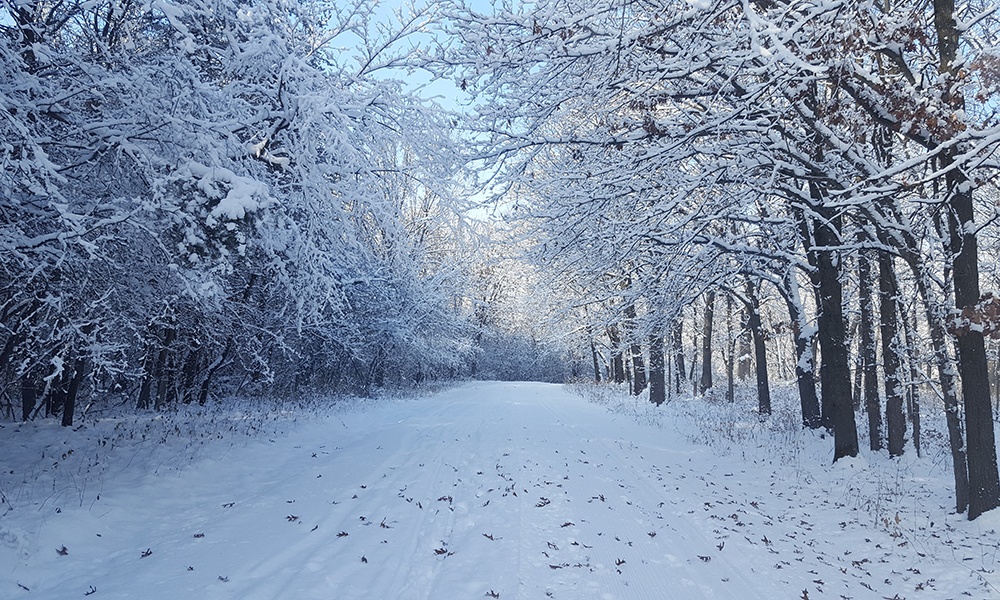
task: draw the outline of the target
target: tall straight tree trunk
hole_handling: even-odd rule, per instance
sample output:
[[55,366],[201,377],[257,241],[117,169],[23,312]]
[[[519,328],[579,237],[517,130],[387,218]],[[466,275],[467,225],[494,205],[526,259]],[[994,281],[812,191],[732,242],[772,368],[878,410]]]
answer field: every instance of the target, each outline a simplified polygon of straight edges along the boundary
[[37,404],[38,392],[35,380],[30,373],[25,373],[22,377],[21,385],[22,413],[22,420],[26,421],[30,420]]
[[768,376],[765,337],[761,320],[759,299],[753,284],[748,280],[745,287],[748,301],[748,326],[753,337],[756,378],[758,401],[758,411],[760,415],[771,415],[771,402]]
[[792,326],[796,353],[796,364],[795,368],[797,388],[799,394],[803,426],[814,429],[821,427],[819,399],[816,392],[812,348],[813,328],[809,325],[799,292],[798,282],[793,271],[788,269],[782,281],[782,296],[785,300]]
[[909,382],[906,393],[907,414],[911,425],[913,445],[917,456],[921,457],[921,442],[920,435],[921,431],[919,390],[918,389],[920,374],[917,362],[917,357],[915,333],[916,327],[916,315],[914,310],[912,325],[897,293],[897,307],[902,319],[904,339],[907,351],[907,363],[909,371]]
[[80,386],[83,380],[86,368],[86,361],[81,357],[77,357],[73,362],[73,374],[67,386],[66,392],[63,398],[61,425],[65,427],[73,426],[76,404]]
[[613,357],[612,361],[613,379],[614,383],[619,384],[626,382],[626,373],[623,354],[621,352],[617,352]]
[[666,385],[664,351],[664,341],[662,336],[652,335],[649,339],[650,352],[649,365],[649,388],[650,392],[649,397],[651,402],[657,405],[662,405],[666,398]]
[[173,341],[177,331],[173,328],[168,328],[165,332],[165,336],[157,357],[153,373],[153,378],[157,383],[154,409],[159,411],[164,404],[165,400],[167,383],[166,370],[169,348]]
[[612,350],[612,376],[614,383],[619,384],[624,383],[626,379],[624,360],[623,354],[621,350],[621,338],[616,326],[612,326],[607,328],[607,333]]
[[[961,377],[967,439],[967,460],[969,479],[969,499],[968,516],[970,520],[1000,505],[1000,476],[998,472],[992,409],[990,400],[985,343],[981,332],[971,331],[956,337],[959,372]],[[955,163],[963,148],[952,145],[939,154],[940,167],[947,170],[945,180],[949,208],[948,217],[950,248],[953,255],[953,276],[955,307],[959,309],[975,306],[980,298],[977,237],[974,225],[973,184]],[[932,0],[939,58],[939,71],[944,77],[944,101],[955,112],[965,110],[958,56],[960,30],[955,18],[955,0]]]
[[843,306],[843,293],[840,278],[840,257],[837,249],[840,245],[840,216],[823,205],[823,194],[816,183],[810,182],[811,195],[815,203],[814,209],[817,214],[814,236],[816,241],[820,299],[819,338],[822,353],[821,378],[823,424],[834,432],[834,461],[844,457],[852,457],[858,455],[858,439],[851,395],[851,384]]
[[[642,348],[637,342],[633,341],[629,348],[633,376],[632,381],[632,395],[639,395],[646,387],[646,376]],[[625,315],[628,326],[629,337],[635,340],[636,318],[636,312],[634,304],[629,304],[625,309]]]
[[700,379],[697,375],[699,368],[699,354],[700,346],[698,333],[699,329],[696,325],[698,321],[697,307],[692,306],[692,325],[691,346],[693,352],[689,366],[689,372],[687,376],[692,386],[692,396],[698,396],[700,391],[699,389]]
[[[794,221],[799,239],[802,245],[808,264],[811,268],[807,271],[817,312],[822,312],[822,297],[820,281],[819,254],[815,248],[814,229],[811,218],[807,216],[804,206],[792,204],[788,209]],[[817,315],[817,324],[815,328],[808,326],[803,308],[799,321],[799,330],[796,342],[800,365],[808,365],[812,390],[812,395],[816,395],[815,385],[816,381],[815,370],[820,342],[819,335],[820,315]],[[816,396],[815,412],[808,390],[802,402],[809,402],[808,410],[803,406],[803,422],[810,428],[829,427],[826,400],[820,395]],[[799,300],[798,284],[794,273],[789,273],[784,284],[789,291],[789,297]],[[810,199],[821,200],[820,190],[816,186],[808,185]],[[809,358],[804,360],[804,354],[798,347],[800,339],[808,344]],[[823,158],[821,152],[817,152],[817,159]],[[797,300],[796,305],[802,307],[802,302]],[[810,95],[815,97],[815,90],[811,90]],[[800,383],[800,396],[802,396],[802,388]],[[807,413],[810,417],[807,424]]]
[[[970,488],[968,515],[970,520],[1000,505],[1000,477],[998,471],[992,410],[984,338],[981,332],[971,330],[955,337],[955,344],[958,355],[958,366],[961,379],[967,440],[967,460]],[[958,251],[953,263],[953,280],[955,292],[955,306],[960,309],[975,306],[980,298],[976,234],[972,226],[973,218],[972,195],[964,189],[968,183],[960,172],[955,169],[948,172],[948,186],[951,193],[949,226],[952,249]]]
[[969,479],[965,446],[963,437],[954,367],[949,355],[944,324],[947,313],[946,307],[932,297],[928,281],[929,277],[922,264],[911,260],[910,266],[914,273],[918,292],[924,301],[925,313],[932,344],[945,411],[955,484],[956,502],[956,512],[961,513],[967,511],[969,499]]
[[685,379],[685,360],[683,348],[683,317],[679,315],[674,321],[674,325],[672,338],[674,353],[676,392],[679,396],[682,390],[682,384]]
[[882,343],[882,361],[885,378],[886,412],[886,419],[888,438],[888,449],[890,456],[901,456],[904,450],[905,428],[905,420],[903,414],[903,387],[900,375],[900,345],[898,341],[898,326],[896,310],[898,294],[893,257],[890,252],[882,250],[879,254],[879,300],[880,332]]
[[642,349],[638,344],[633,344],[631,347],[633,379],[632,390],[632,394],[637,396],[645,390],[647,385],[646,378],[646,373]]
[[45,399],[45,408],[47,416],[54,416],[59,414],[65,403],[65,396],[69,381],[68,369],[64,369],[62,373],[49,384],[49,392]]
[[590,343],[591,357],[595,383],[601,384],[602,379],[599,358],[595,340],[591,336]]
[[181,399],[184,404],[190,404],[195,398],[195,388],[194,383],[199,371],[201,352],[200,348],[196,346],[187,354],[182,371],[183,375],[183,382],[181,388]]
[[740,332],[737,338],[737,355],[736,359],[737,371],[737,378],[741,381],[746,381],[750,374],[751,356],[752,351],[751,344],[751,336],[748,325],[749,314],[746,308],[742,307],[740,315]]
[[[859,353],[863,378],[863,400],[868,418],[870,445],[872,451],[882,450],[882,424],[877,369],[874,318],[872,312],[872,298],[873,272],[869,256],[870,250],[860,249],[858,258],[860,333]],[[861,243],[867,242],[867,238],[862,230]]]
[[712,347],[714,316],[714,307],[716,294],[713,290],[706,293],[705,304],[705,309],[702,342],[702,361],[701,386],[702,394],[713,387],[712,357]]
[[726,297],[727,346],[726,363],[727,383],[726,400],[731,403],[735,400],[734,378],[736,342],[733,325],[733,303],[731,294],[727,294]]

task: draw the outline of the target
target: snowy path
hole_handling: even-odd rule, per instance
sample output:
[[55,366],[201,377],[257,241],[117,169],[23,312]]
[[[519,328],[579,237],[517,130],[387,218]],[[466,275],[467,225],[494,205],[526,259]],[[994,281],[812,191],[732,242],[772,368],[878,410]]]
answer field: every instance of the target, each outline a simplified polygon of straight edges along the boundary
[[[681,517],[670,515],[667,498],[643,475],[653,467],[633,449],[595,431],[608,427],[607,413],[551,386],[478,384],[405,406],[402,419],[325,448],[302,448],[304,468],[284,468],[276,487],[295,491],[294,503],[274,507],[268,519],[277,525],[267,539],[286,538],[276,553],[269,546],[243,555],[243,565],[229,574],[229,582],[211,582],[212,598],[482,598],[493,592],[507,598],[626,598],[654,590],[659,598],[753,598],[752,586],[723,557],[710,565],[698,557],[718,555],[717,548]],[[254,514],[239,517],[236,505],[228,518],[239,523],[229,531],[253,527]],[[298,516],[300,527],[288,527],[287,514]]]
[[777,528],[758,495],[769,483],[758,481],[743,494],[730,473],[707,474],[713,463],[706,451],[588,403],[557,385],[474,383],[425,399],[392,403],[298,427],[290,436],[257,442],[180,471],[116,488],[112,483],[93,507],[69,508],[51,516],[13,569],[0,566],[0,598],[72,598],[94,589],[91,598],[204,599],[525,599],[747,599],[800,596],[866,598],[893,597],[864,570],[875,566],[823,547],[823,537],[798,537],[807,521]]

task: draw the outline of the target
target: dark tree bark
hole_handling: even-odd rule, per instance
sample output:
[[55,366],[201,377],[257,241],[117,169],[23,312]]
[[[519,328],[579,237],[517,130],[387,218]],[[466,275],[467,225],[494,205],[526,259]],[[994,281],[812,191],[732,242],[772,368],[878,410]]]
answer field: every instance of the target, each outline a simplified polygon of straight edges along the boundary
[[758,411],[760,415],[771,415],[771,402],[768,377],[765,338],[761,320],[759,299],[753,284],[747,280],[746,286],[748,317],[748,326],[753,337],[758,404]]
[[840,257],[837,249],[840,245],[840,215],[822,205],[823,194],[816,183],[810,183],[812,198],[817,201],[813,208],[817,214],[814,233],[817,249],[817,268],[819,276],[820,309],[819,320],[819,339],[822,355],[821,378],[823,424],[834,431],[834,461],[844,457],[852,457],[858,455],[858,441],[855,417],[852,404],[850,374],[843,309],[842,284],[840,278]]
[[813,365],[812,338],[812,329],[809,325],[802,305],[795,273],[789,270],[785,275],[782,285],[782,296],[785,300],[792,326],[796,352],[796,363],[795,370],[802,417],[802,422],[805,427],[815,429],[821,426],[819,399],[817,395]]
[[8,337],[5,343],[2,351],[0,351],[0,372],[4,371],[12,354],[14,348],[20,340],[21,335],[17,332],[12,332]]
[[[819,258],[812,219],[807,216],[804,205],[791,204],[789,211],[795,223],[799,239],[810,267],[808,274],[815,305],[821,314],[823,305],[820,276]],[[809,365],[812,384],[812,394],[816,394],[815,386],[816,382],[815,369],[819,353],[821,343],[819,331],[823,324],[821,315],[817,315],[816,333],[810,331],[804,318],[800,322],[800,334],[811,333],[806,340],[809,346]],[[811,424],[806,425],[812,428],[831,427],[828,403],[821,392],[817,397],[814,417],[813,412],[814,408],[810,399],[808,410]],[[822,200],[820,190],[817,185],[809,185],[810,197],[814,200]],[[795,284],[794,291],[799,290],[796,282],[792,279],[786,281],[786,288],[789,281]],[[810,95],[815,103],[815,90],[811,90]],[[822,152],[816,152],[816,159],[822,159]],[[803,410],[803,422],[807,420],[807,411]],[[822,373],[820,384],[822,388]],[[809,391],[804,398],[808,398]]]
[[737,378],[741,381],[746,381],[750,374],[751,358],[751,336],[748,325],[748,312],[745,307],[741,310],[740,321],[740,332],[737,337],[736,368]]
[[159,411],[166,402],[167,389],[170,382],[169,381],[167,365],[169,349],[176,336],[176,329],[171,327],[166,330],[164,340],[158,354],[154,370],[153,378],[157,381],[155,404],[154,409]]
[[590,337],[590,357],[593,362],[594,372],[594,383],[601,383],[601,363],[597,351],[597,343],[594,339],[594,335],[590,328],[589,324],[587,327],[587,333]]
[[195,398],[195,388],[194,383],[198,373],[198,369],[200,362],[200,349],[196,347],[189,352],[184,362],[182,371],[183,375],[183,382],[181,390],[181,401],[185,404],[191,403]]
[[[631,356],[631,366],[633,374],[632,381],[632,395],[640,395],[646,388],[646,376],[643,355],[641,346],[637,343],[633,342],[628,349]],[[625,309],[625,316],[627,320],[630,337],[634,339],[636,312],[634,305],[630,304]]]
[[912,326],[897,295],[899,313],[902,317],[903,333],[907,351],[907,363],[909,371],[909,382],[906,393],[907,414],[910,422],[914,447],[917,457],[921,456],[920,402],[918,390],[918,382],[920,378],[920,373],[918,368],[915,336],[916,322],[916,314],[912,315],[914,320]]
[[621,340],[617,327],[613,326],[607,328],[607,333],[613,353],[612,360],[612,376],[614,383],[619,384],[626,382],[624,358],[620,348]]
[[231,337],[227,343],[221,354],[208,368],[204,379],[201,383],[198,400],[199,405],[206,405],[210,389],[211,381],[215,374],[224,366],[233,346]]
[[34,379],[28,372],[22,378],[21,387],[22,420],[26,421],[30,420],[37,404],[38,390]]
[[[968,516],[970,520],[1000,505],[1000,477],[998,471],[992,410],[990,399],[984,338],[981,332],[971,331],[956,338],[959,372],[961,377],[967,439],[967,461],[969,480],[969,497]],[[977,238],[974,222],[972,183],[955,163],[962,149],[952,144],[939,155],[940,167],[948,170],[945,179],[949,210],[948,221],[956,309],[974,306],[980,298]],[[958,49],[961,30],[955,21],[955,0],[933,0],[934,22],[937,35],[939,70],[946,78],[943,99],[954,111],[963,111],[965,106],[959,72]]]
[[[876,354],[876,346],[874,337],[875,327],[872,304],[873,273],[868,249],[861,249],[858,254],[860,333],[859,353],[863,378],[863,400],[868,418],[870,445],[872,451],[882,450],[882,425]],[[861,242],[867,241],[867,237],[862,233]]]
[[656,405],[660,405],[666,400],[666,382],[665,375],[664,342],[662,336],[654,336],[649,337],[650,352],[649,367],[649,377],[650,401]]
[[138,398],[136,404],[136,409],[143,410],[149,408],[151,399],[152,389],[152,373],[151,366],[153,362],[152,353],[151,349],[147,354],[143,367],[143,374],[141,378]]
[[[894,232],[898,240],[896,249],[912,273],[918,296],[922,302],[933,353],[933,366],[937,368],[939,386],[945,412],[955,485],[956,513],[965,512],[968,506],[969,490],[968,471],[954,363],[950,354],[945,324],[949,311],[945,303],[935,297],[932,284],[934,279],[919,250],[920,244],[906,228]],[[920,427],[919,404],[915,389],[919,378],[915,346],[916,314],[912,324],[904,319],[904,329],[910,349],[911,397],[910,417],[913,425],[915,447],[920,454]],[[893,222],[903,222],[892,205],[880,205]],[[931,377],[931,364],[927,364],[927,377]]]
[[633,381],[633,389],[632,394],[637,396],[643,392],[647,387],[646,368],[641,346],[636,344],[631,347],[632,359]]
[[679,396],[682,390],[682,384],[685,379],[686,374],[685,365],[685,359],[683,349],[683,317],[679,316],[674,320],[672,340],[674,352],[675,376],[676,392]]
[[[970,488],[968,515],[970,520],[1000,505],[1000,478],[998,472],[992,409],[990,398],[985,342],[981,332],[971,330],[956,337],[959,373],[961,378],[967,440],[967,460]],[[958,309],[974,306],[980,298],[976,234],[971,226],[973,219],[972,195],[964,191],[967,182],[962,174],[953,169],[948,173],[948,186],[951,191],[949,227],[952,249],[958,251],[953,263],[953,279],[955,291],[955,304]]]
[[691,382],[692,390],[692,396],[698,396],[700,392],[699,388],[700,380],[696,375],[699,370],[699,352],[700,346],[698,334],[698,327],[695,325],[698,321],[697,308],[692,306],[692,329],[691,346],[693,352],[689,366],[689,371],[686,378]]
[[967,511],[969,499],[969,479],[965,446],[963,436],[954,367],[948,351],[944,322],[946,313],[945,308],[933,300],[927,281],[927,275],[920,264],[914,261],[909,264],[914,273],[918,292],[924,301],[926,318],[931,339],[945,411],[955,482],[956,504],[956,512],[961,513]]
[[890,456],[900,456],[904,453],[905,433],[905,420],[903,414],[903,386],[900,377],[900,346],[898,340],[898,326],[896,310],[898,292],[892,254],[886,251],[879,251],[879,297],[880,333],[882,341],[882,363],[885,376],[886,418],[888,438],[888,449]]
[[86,361],[81,357],[74,359],[73,373],[70,379],[65,393],[63,397],[63,405],[62,410],[61,425],[65,427],[72,426],[74,421],[76,402],[78,395],[79,389],[84,377],[86,368]]
[[59,415],[65,403],[65,397],[68,384],[68,374],[65,370],[62,374],[52,380],[49,386],[49,391],[45,399],[45,410],[47,416],[55,416]]
[[712,345],[714,318],[715,291],[710,291],[706,293],[705,302],[705,309],[702,342],[702,363],[701,380],[700,384],[702,393],[704,393],[713,387],[712,358]]
[[726,363],[727,383],[726,400],[731,403],[735,400],[734,378],[736,342],[733,325],[732,295],[727,293],[726,300],[726,308],[727,312],[726,316],[727,328],[727,348]]

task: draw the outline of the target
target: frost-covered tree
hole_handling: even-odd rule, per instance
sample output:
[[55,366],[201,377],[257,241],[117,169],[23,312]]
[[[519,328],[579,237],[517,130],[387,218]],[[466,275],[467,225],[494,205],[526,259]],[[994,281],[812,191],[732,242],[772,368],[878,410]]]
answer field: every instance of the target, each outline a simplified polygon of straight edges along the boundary
[[435,237],[449,225],[454,151],[449,115],[408,92],[391,70],[399,64],[400,44],[427,21],[427,11],[412,11],[387,24],[371,2],[185,0],[145,3],[111,0],[86,3],[4,2],[0,11],[0,105],[0,163],[0,367],[6,408],[21,407],[20,417],[61,411],[68,425],[78,393],[124,395],[141,407],[159,407],[172,402],[207,401],[210,392],[368,389],[389,383],[438,375],[461,363],[469,350],[463,316],[452,301],[460,273]]
[[[821,419],[834,433],[834,460],[858,453],[844,308],[851,283],[845,270],[859,248],[857,230],[876,253],[903,258],[924,304],[952,441],[958,509],[973,518],[1000,502],[982,339],[978,324],[989,310],[979,298],[976,214],[991,215],[981,191],[996,174],[996,12],[987,6],[934,3],[701,2],[597,3],[555,0],[514,7],[500,4],[488,16],[455,2],[448,26],[463,42],[442,50],[442,63],[464,89],[480,98],[472,125],[485,157],[495,157],[510,191],[525,197],[544,226],[546,244],[560,253],[589,281],[655,257],[647,271],[645,297],[658,289],[695,289],[716,277],[695,257],[713,251],[734,257],[729,277],[741,277],[749,260],[759,275],[779,282],[800,315],[797,268],[809,276],[815,301],[820,349]],[[949,343],[956,343],[969,450],[965,456]],[[966,315],[955,324],[953,340],[945,338],[948,296]],[[882,263],[880,294],[891,297],[892,262]],[[892,352],[890,312],[888,305],[879,315]],[[801,334],[807,319],[793,317]],[[966,472],[975,498],[967,496]],[[695,282],[683,287],[663,280]]]

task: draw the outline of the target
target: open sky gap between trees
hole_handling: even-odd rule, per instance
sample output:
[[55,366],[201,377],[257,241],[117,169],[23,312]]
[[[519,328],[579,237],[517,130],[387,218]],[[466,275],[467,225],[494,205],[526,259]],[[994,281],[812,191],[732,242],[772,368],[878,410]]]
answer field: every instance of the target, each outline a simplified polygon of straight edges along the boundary
[[7,422],[56,417],[64,425],[123,411],[154,411],[240,399],[361,394],[468,378],[615,383],[659,406],[681,395],[732,403],[737,387],[753,386],[758,419],[769,419],[773,387],[794,386],[803,428],[830,430],[833,462],[869,450],[895,457],[922,451],[921,415],[944,415],[956,512],[973,519],[1000,505],[994,419],[1000,400],[1000,238],[997,220],[1000,203],[1000,8],[987,1],[660,0],[497,2],[436,1],[388,10],[370,1],[274,0],[0,0],[0,413]]

